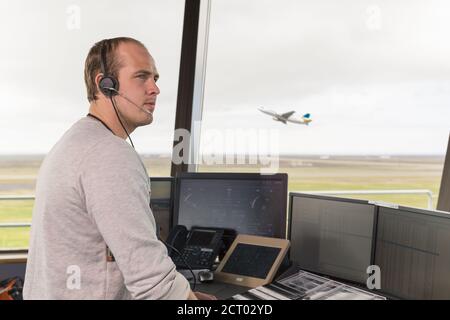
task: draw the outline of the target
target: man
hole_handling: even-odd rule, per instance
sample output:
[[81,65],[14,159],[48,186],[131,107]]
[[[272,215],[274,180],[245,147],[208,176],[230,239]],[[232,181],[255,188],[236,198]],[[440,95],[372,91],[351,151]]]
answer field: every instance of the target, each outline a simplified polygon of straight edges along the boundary
[[186,279],[178,273],[164,246],[156,237],[155,222],[149,206],[150,194],[150,184],[146,170],[137,153],[125,140],[138,127],[152,123],[157,96],[160,92],[156,82],[159,76],[153,59],[143,44],[131,38],[115,38],[98,42],[91,48],[85,63],[85,79],[90,106],[88,115],[77,122],[68,130],[48,154],[40,169],[36,187],[36,193],[24,290],[24,299],[209,299],[213,296],[192,292]]

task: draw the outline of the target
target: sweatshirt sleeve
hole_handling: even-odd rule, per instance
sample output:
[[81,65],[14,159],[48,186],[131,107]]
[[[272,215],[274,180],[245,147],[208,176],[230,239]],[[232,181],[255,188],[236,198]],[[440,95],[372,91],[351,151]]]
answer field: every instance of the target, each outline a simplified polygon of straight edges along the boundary
[[150,201],[150,189],[148,176],[136,152],[123,141],[116,141],[112,139],[104,140],[94,147],[83,161],[79,171],[81,187],[84,194],[88,214],[96,225],[106,244],[110,249],[123,276],[126,287],[134,299],[187,299],[190,289],[189,284],[185,278],[176,271],[174,264],[168,255],[165,245],[157,239],[154,219],[149,205]]

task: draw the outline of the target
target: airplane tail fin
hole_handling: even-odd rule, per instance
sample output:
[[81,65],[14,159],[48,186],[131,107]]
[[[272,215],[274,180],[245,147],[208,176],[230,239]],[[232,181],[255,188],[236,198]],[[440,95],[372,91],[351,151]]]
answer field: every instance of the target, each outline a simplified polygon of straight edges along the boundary
[[306,113],[308,114],[304,114],[302,117],[302,119],[307,125],[313,120],[309,118],[311,117],[310,113]]

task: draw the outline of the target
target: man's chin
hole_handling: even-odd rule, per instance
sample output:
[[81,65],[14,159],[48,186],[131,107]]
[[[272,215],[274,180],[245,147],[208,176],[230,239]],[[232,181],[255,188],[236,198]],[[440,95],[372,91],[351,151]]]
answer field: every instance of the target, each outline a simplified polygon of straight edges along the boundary
[[146,117],[146,119],[141,122],[140,125],[141,126],[143,126],[151,124],[153,121],[153,115],[148,114]]

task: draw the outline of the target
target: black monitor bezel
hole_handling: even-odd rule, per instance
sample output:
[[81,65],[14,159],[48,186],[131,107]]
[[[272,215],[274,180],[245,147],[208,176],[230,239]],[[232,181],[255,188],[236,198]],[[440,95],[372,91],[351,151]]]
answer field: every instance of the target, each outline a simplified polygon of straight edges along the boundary
[[[170,182],[171,186],[170,190],[169,209],[169,214],[170,218],[169,223],[169,232],[173,227],[173,210],[174,196],[174,192],[176,181],[177,180],[173,177],[149,177],[150,181],[150,186],[153,181],[158,182]],[[150,196],[150,201],[149,206],[151,202],[151,194]]]
[[[376,240],[377,231],[378,215],[378,206],[374,203],[368,200],[357,199],[326,195],[320,194],[309,193],[293,192],[289,192],[289,214],[290,219],[288,227],[288,240],[292,243],[291,239],[292,229],[292,214],[293,198],[297,196],[306,198],[310,198],[322,200],[326,200],[342,202],[360,204],[369,205],[373,207],[373,219],[372,240],[370,260],[370,265],[373,265],[375,260]],[[334,276],[332,277],[338,280],[359,285],[365,286],[367,284],[360,282],[356,282],[352,280],[345,279]],[[303,270],[319,274],[316,270]],[[289,249],[288,256],[289,260],[294,263],[291,259],[290,251]],[[330,276],[332,275],[324,275],[326,276]]]
[[179,220],[179,203],[181,187],[181,184],[184,179],[189,180],[203,180],[207,179],[214,180],[277,180],[282,182],[282,193],[287,200],[282,202],[282,209],[285,214],[285,222],[284,220],[285,231],[283,237],[279,237],[282,239],[287,239],[287,231],[288,223],[290,220],[287,209],[288,201],[288,174],[286,173],[269,174],[249,173],[231,173],[227,172],[203,173],[205,172],[198,173],[194,173],[182,173],[177,175],[176,178],[173,206],[173,221],[174,225],[177,225]]
[[[381,211],[379,210],[388,209],[395,211],[395,214],[399,214],[401,212],[405,212],[424,215],[431,216],[439,218],[450,219],[450,212],[431,209],[426,209],[404,206],[400,206],[395,205],[391,206],[377,205],[377,216]],[[388,291],[386,291],[383,287],[378,291],[385,296],[391,299],[411,299],[406,297],[397,296]],[[375,235],[375,240],[374,244],[375,248],[375,252],[376,254],[376,247],[378,236],[378,234]],[[374,256],[374,260],[372,264],[376,265],[375,255]],[[377,217],[377,223],[378,221],[378,215]]]

